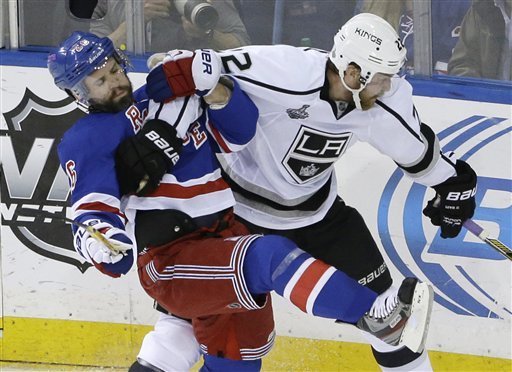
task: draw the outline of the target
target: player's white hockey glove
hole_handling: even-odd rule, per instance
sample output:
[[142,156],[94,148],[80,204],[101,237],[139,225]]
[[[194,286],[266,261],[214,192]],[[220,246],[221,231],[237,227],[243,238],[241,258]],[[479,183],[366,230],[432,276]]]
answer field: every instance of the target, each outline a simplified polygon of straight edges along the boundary
[[107,275],[116,278],[128,272],[133,264],[134,259],[133,254],[133,245],[130,238],[127,236],[126,232],[107,223],[101,222],[98,220],[88,220],[83,223],[93,227],[102,234],[115,249],[115,251],[108,247],[98,239],[83,228],[79,228],[74,236],[75,249],[86,261],[94,265],[98,270]]
[[433,199],[429,201],[423,212],[424,215],[430,218],[432,224],[441,227],[441,238],[451,238],[456,237],[459,233],[465,220],[472,218],[476,206],[475,199],[477,176],[471,166],[462,160],[458,160],[455,167],[457,175],[449,178],[442,183],[432,187],[436,190],[436,195]]
[[[149,73],[146,79],[146,90],[148,97],[157,102],[168,102],[180,97],[189,96],[195,93],[200,96],[207,96],[219,81],[221,70],[221,63],[220,58],[212,49],[200,49],[193,52],[182,50],[173,50],[167,53],[163,59],[162,63],[156,65]],[[156,56],[152,59],[148,60],[148,65],[153,65],[157,56]]]

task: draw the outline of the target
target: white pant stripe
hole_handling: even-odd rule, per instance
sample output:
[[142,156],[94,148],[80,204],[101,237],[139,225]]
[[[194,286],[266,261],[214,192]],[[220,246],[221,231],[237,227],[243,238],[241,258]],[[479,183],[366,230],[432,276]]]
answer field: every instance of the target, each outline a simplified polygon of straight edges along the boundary
[[273,331],[271,335],[271,339],[264,345],[258,348],[251,349],[245,348],[240,349],[240,353],[242,358],[242,360],[256,360],[261,358],[267,354],[272,349],[275,339],[275,331]]

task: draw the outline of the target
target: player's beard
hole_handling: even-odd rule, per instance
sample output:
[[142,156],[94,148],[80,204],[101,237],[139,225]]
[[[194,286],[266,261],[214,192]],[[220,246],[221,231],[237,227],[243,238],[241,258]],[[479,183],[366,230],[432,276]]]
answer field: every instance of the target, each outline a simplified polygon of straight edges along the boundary
[[361,107],[363,111],[369,110],[372,106],[373,107],[378,97],[373,97],[371,98],[367,98],[361,99]]
[[126,86],[116,88],[110,93],[109,97],[102,101],[103,102],[98,102],[94,100],[90,100],[90,104],[89,109],[90,112],[105,112],[114,113],[123,111],[129,107],[134,101],[133,94],[133,89],[130,81]]
[[368,87],[364,89],[359,93],[359,97],[361,102],[361,107],[363,111],[371,109],[375,105],[376,101],[384,95],[391,87],[386,84],[379,84],[380,89],[378,90],[372,87],[371,89]]
[[368,110],[374,106],[377,99],[383,95],[382,93],[375,95],[369,97],[365,95],[360,93],[360,101],[362,110],[364,111]]

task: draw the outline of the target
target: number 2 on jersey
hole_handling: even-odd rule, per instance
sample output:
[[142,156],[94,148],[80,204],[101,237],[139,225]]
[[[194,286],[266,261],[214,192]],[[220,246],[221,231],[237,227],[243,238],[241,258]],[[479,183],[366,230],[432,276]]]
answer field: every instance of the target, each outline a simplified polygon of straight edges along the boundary
[[230,73],[232,72],[230,68],[229,67],[229,62],[232,62],[238,69],[238,70],[242,71],[250,68],[252,64],[252,62],[248,53],[246,52],[245,52],[240,55],[244,58],[244,62],[236,58],[238,57],[234,55],[224,56],[222,56],[221,59],[224,69],[226,73]]

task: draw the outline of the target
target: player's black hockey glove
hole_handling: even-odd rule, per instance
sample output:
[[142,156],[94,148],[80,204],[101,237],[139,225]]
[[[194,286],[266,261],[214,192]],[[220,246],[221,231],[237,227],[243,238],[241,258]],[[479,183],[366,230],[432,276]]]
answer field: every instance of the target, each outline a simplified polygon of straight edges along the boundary
[[[180,97],[188,96],[194,94],[201,96],[208,95],[220,79],[221,67],[220,59],[213,50],[205,49],[195,50],[195,53],[184,50],[173,50],[168,52],[164,55],[160,54],[150,57],[150,59],[163,59],[162,63],[158,64],[151,70],[146,79],[146,90],[148,97],[157,102],[168,102]],[[148,65],[152,64],[148,59]]]
[[458,160],[456,164],[456,169],[457,175],[449,178],[442,183],[433,187],[436,192],[436,196],[431,200],[427,204],[423,211],[424,215],[430,218],[432,224],[441,227],[441,238],[452,238],[458,235],[462,227],[463,222],[473,216],[476,205],[474,196],[476,192],[476,188],[477,176],[471,166],[462,160]]
[[168,172],[176,163],[179,159],[179,155],[183,144],[181,139],[177,137],[176,130],[166,122],[158,119],[152,119],[145,123],[144,127],[134,136],[127,139],[118,146],[116,154],[116,171],[121,193],[123,195],[134,193],[140,196],[148,195],[157,188],[164,174]]

